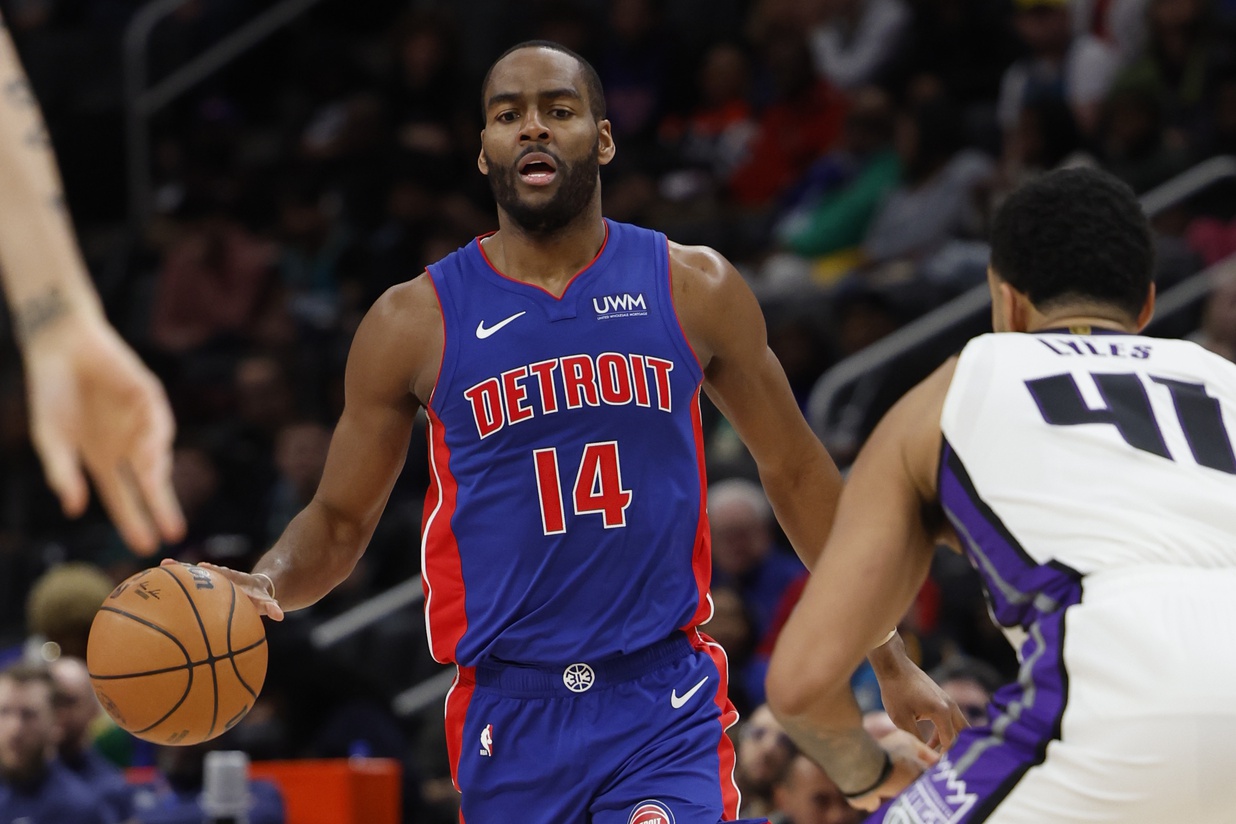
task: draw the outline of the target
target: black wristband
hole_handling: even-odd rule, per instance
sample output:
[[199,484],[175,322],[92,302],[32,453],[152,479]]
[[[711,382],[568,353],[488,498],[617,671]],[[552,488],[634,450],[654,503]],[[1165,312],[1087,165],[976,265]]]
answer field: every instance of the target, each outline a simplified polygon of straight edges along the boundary
[[884,750],[884,761],[883,766],[876,780],[869,786],[861,790],[853,792],[843,792],[842,795],[848,799],[855,799],[866,795],[874,791],[888,779],[892,773],[894,768],[894,764],[889,753]]

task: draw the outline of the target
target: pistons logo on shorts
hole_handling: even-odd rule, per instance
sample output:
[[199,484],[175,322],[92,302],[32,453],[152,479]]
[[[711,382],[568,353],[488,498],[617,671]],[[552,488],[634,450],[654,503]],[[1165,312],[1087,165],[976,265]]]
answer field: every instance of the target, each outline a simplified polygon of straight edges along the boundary
[[667,807],[658,801],[648,800],[639,803],[628,820],[628,824],[675,824],[674,816]]

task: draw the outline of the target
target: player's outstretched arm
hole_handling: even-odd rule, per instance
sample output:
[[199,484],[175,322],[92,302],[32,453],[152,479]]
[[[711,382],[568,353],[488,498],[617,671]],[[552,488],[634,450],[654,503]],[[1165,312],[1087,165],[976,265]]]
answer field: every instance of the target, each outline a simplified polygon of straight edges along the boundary
[[[954,365],[950,362],[909,393],[884,418],[858,457],[842,494],[835,525],[821,560],[775,646],[767,681],[769,703],[800,747],[823,767],[846,793],[864,792],[855,802],[868,809],[901,790],[936,757],[925,744],[891,750],[892,768],[887,770],[886,751],[862,730],[860,713],[848,684],[851,673],[909,607],[929,569],[935,543],[922,518],[923,507],[936,501],[935,476],[940,440],[938,420]],[[959,714],[932,719],[939,726],[965,726]]]
[[68,516],[80,516],[89,500],[85,473],[89,473],[107,510],[127,544],[142,555],[154,552],[161,540],[177,540],[184,534],[184,520],[171,487],[171,448],[175,426],[162,386],[107,322],[77,246],[64,208],[61,184],[42,117],[10,39],[0,19],[0,275],[12,313],[25,368],[32,440],[50,485]]
[[768,345],[764,316],[756,299],[734,267],[711,248],[671,246],[675,306],[688,337],[704,369],[707,394],[734,427],[758,464],[761,481],[779,522],[797,553],[809,568],[813,567],[827,538],[841,484],[839,471],[802,416],[781,365]]
[[257,607],[270,617],[280,619],[283,612],[312,605],[347,577],[367,546],[405,461],[414,420],[422,398],[429,399],[436,376],[441,350],[441,323],[436,296],[426,275],[390,289],[371,308],[359,326],[349,353],[345,379],[345,406],[332,437],[323,476],[313,500],[292,521],[273,547],[259,560],[251,574],[229,571],[230,577],[249,592]]

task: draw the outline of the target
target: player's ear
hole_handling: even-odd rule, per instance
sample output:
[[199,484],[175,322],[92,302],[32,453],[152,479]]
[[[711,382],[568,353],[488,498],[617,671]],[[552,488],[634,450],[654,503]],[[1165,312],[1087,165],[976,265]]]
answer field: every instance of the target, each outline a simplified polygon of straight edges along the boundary
[[1140,332],[1148,325],[1153,316],[1155,307],[1156,295],[1156,288],[1155,284],[1151,283],[1146,299],[1137,317],[1137,331]]
[[1008,300],[1011,294],[1010,287],[998,276],[993,268],[989,266],[987,270],[987,276],[991,300],[991,318],[993,331],[1000,332],[1011,331],[1009,323],[1009,311],[1011,307]]
[[616,153],[616,145],[612,133],[612,127],[609,119],[603,119],[598,122],[598,160],[600,165],[608,165],[613,159]]
[[[477,161],[478,168],[483,175],[488,175],[489,171],[488,161],[482,144]],[[483,129],[481,133],[482,142],[483,144],[484,133]]]

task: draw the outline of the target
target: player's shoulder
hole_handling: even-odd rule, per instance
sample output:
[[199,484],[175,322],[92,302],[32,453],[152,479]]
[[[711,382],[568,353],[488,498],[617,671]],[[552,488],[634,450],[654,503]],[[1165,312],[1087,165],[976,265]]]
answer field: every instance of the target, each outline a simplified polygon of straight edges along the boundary
[[434,329],[441,325],[441,316],[438,295],[429,274],[424,272],[415,278],[390,287],[376,300],[367,313],[366,320],[401,334],[415,334],[427,325]]
[[731,262],[713,248],[705,246],[686,246],[669,241],[669,257],[674,300],[680,313],[702,305],[710,306],[714,311],[742,294],[750,291],[741,275]]
[[668,244],[670,265],[674,275],[701,281],[706,284],[717,285],[725,279],[732,276],[738,276],[736,269],[727,259],[713,248],[706,246],[680,244],[670,240]]
[[379,382],[398,387],[413,385],[419,397],[427,398],[441,357],[443,336],[443,321],[436,291],[426,272],[411,280],[388,288],[370,307],[355,335],[349,360],[356,363],[365,374],[374,375],[376,370],[385,375]]

